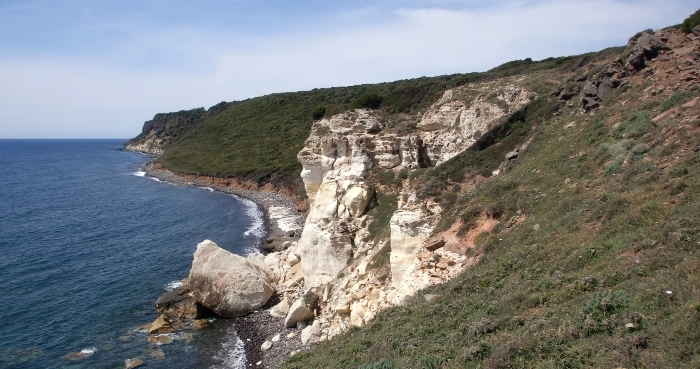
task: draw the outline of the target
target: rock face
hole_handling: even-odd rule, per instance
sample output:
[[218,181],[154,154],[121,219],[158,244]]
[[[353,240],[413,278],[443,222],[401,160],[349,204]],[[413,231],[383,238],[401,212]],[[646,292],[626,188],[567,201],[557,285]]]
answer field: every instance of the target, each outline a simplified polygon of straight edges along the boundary
[[[373,110],[360,109],[340,114],[314,122],[311,135],[297,158],[304,167],[301,174],[310,203],[310,211],[298,245],[306,288],[317,287],[335,280],[340,272],[347,267],[366,232],[366,213],[376,192],[367,177],[373,167],[385,170],[416,169],[422,166],[440,164],[468,148],[484,133],[494,126],[498,119],[529,101],[534,94],[517,85],[512,78],[500,86],[487,82],[447,91],[427,112],[416,117],[417,130],[411,133],[400,133],[385,129],[379,114]],[[392,235],[392,249],[396,243],[396,251],[392,251],[392,267],[396,261],[397,280],[401,279],[402,265],[408,263],[409,255],[415,252],[415,244],[420,244],[432,227],[427,222],[418,230],[403,234]],[[402,211],[403,216],[392,220],[392,231],[412,229],[412,220],[402,221],[411,217],[423,218],[433,213],[415,212],[422,205],[416,204]]]
[[272,294],[273,289],[265,272],[258,266],[241,257],[220,248],[212,241],[206,240],[197,245],[197,247],[189,277],[189,285],[196,301],[222,317],[233,317],[243,315],[256,310],[265,304]]
[[399,209],[392,216],[390,225],[391,229],[391,251],[390,258],[392,286],[396,288],[400,287],[406,270],[413,264],[417,253],[430,234],[437,220],[433,213],[424,205],[420,203],[415,199],[415,195],[408,195],[404,194],[406,202],[399,205]]
[[169,113],[160,113],[155,115],[153,119],[144,123],[141,134],[126,143],[126,149],[141,152],[157,156],[163,153],[164,149],[180,135],[190,129],[206,115],[207,111],[203,108],[199,108],[186,111],[182,111]]

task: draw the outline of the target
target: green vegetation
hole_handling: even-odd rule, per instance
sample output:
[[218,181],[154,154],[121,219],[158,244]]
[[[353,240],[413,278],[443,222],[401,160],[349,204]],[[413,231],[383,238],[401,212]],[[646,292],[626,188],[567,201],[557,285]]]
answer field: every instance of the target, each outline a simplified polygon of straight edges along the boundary
[[688,100],[692,95],[692,94],[686,91],[679,91],[675,93],[661,104],[661,111],[665,111]]
[[[273,94],[243,101],[223,102],[212,107],[205,113],[203,109],[194,109],[199,116],[189,120],[189,124],[173,128],[163,134],[169,134],[169,142],[158,161],[175,172],[223,177],[233,177],[260,183],[288,181],[298,177],[300,169],[296,156],[308,136],[313,120],[343,112],[357,107],[378,108],[389,118],[401,114],[413,114],[424,111],[440,98],[444,91],[467,83],[493,79],[525,73],[563,67],[576,60],[593,54],[577,57],[550,58],[540,61],[529,60],[510,62],[483,73],[456,74],[434,77],[425,77],[378,84],[318,89],[308,91]],[[415,122],[408,120],[400,120],[390,129],[400,132],[409,132],[415,128]]]
[[698,10],[683,21],[681,25],[681,30],[686,33],[690,33],[693,28],[699,25],[700,25],[700,10]]
[[376,93],[364,93],[353,102],[352,107],[353,109],[361,108],[378,109],[381,105],[382,101],[382,97]]
[[[419,292],[410,303],[385,310],[367,325],[289,359],[285,368],[434,368],[545,368],[650,367],[700,368],[700,310],[700,227],[697,221],[700,205],[700,155],[693,151],[700,139],[700,129],[695,125],[679,128],[674,118],[651,124],[648,104],[642,98],[642,87],[621,93],[631,103],[623,107],[612,104],[597,111],[594,118],[579,114],[578,108],[562,106],[545,98],[534,101],[486,135],[491,139],[440,166],[411,172],[411,181],[426,197],[441,198],[452,196],[454,205],[444,212],[442,230],[460,219],[468,223],[487,210],[502,221],[494,230],[477,238],[477,248],[485,253],[480,262],[454,280]],[[504,154],[528,139],[529,145],[499,177],[488,174],[504,160]],[[458,191],[454,187],[477,175],[490,176],[468,192]],[[527,217],[520,223],[506,229],[506,221],[518,213]],[[423,298],[426,293],[439,296],[430,302]],[[661,168],[655,163],[670,163]],[[575,128],[563,128],[571,122]]]
[[313,109],[311,113],[311,117],[316,120],[322,118],[325,114],[326,110],[325,106],[320,105]]
[[367,213],[371,218],[371,222],[368,227],[369,235],[375,242],[388,235],[390,231],[389,227],[390,223],[391,217],[398,207],[398,200],[396,195],[386,194],[380,191],[377,191],[375,197],[377,203],[375,207],[369,210]]

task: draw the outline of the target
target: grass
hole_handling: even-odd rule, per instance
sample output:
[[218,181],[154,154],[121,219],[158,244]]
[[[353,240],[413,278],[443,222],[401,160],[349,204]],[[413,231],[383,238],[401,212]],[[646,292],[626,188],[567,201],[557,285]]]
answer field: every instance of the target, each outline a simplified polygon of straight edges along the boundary
[[[494,150],[494,157],[502,161],[503,141],[510,136],[513,144],[532,137],[528,147],[505,174],[487,180],[470,192],[459,194],[455,206],[444,217],[474,214],[486,204],[500,203],[503,220],[525,207],[528,218],[511,230],[499,226],[482,238],[485,255],[481,262],[452,281],[421,291],[409,304],[384,310],[371,323],[287,360],[284,368],[356,368],[383,363],[398,368],[495,368],[700,367],[700,298],[696,292],[700,285],[700,227],[697,222],[700,199],[691,195],[700,191],[700,156],[693,154],[662,170],[652,164],[678,154],[684,146],[664,147],[653,140],[665,127],[647,125],[648,114],[632,107],[619,125],[603,123],[615,112],[609,106],[598,112],[599,120],[577,116],[575,108],[560,108],[560,121],[544,114],[531,115],[525,135],[507,134],[480,151]],[[460,165],[445,164],[410,177],[419,187],[433,175],[446,178],[464,166],[490,169],[491,156],[476,160],[475,153],[462,155]],[[700,140],[699,128],[682,133],[689,142]],[[565,123],[574,119],[580,129],[562,129]],[[437,300],[427,303],[422,294],[438,294]],[[453,190],[447,185],[437,196]]]

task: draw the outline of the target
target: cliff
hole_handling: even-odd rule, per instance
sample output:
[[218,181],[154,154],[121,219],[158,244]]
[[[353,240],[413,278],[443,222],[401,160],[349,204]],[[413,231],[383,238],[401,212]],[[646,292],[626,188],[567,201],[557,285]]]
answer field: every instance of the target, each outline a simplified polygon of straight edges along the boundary
[[[674,27],[661,30],[640,32],[626,46],[575,57],[507,63],[486,73],[444,77],[274,96],[229,105],[214,118],[191,126],[186,137],[164,150],[163,156],[175,161],[191,138],[237,126],[236,136],[221,135],[208,146],[220,147],[247,140],[239,120],[224,121],[226,111],[262,120],[294,115],[307,127],[305,141],[288,140],[284,150],[295,148],[300,194],[308,197],[309,212],[299,240],[264,258],[284,310],[289,324],[315,316],[300,337],[305,344],[330,341],[314,350],[293,356],[285,365],[291,368],[359,367],[590,367],[607,366],[694,367],[699,364],[700,303],[697,298],[700,233],[697,225],[699,178],[700,106],[699,99],[700,27],[687,34]],[[265,181],[294,177],[283,162],[261,164],[280,140],[269,130],[269,139],[257,140],[264,160],[215,174]],[[284,101],[303,102],[306,116],[285,105]],[[350,328],[368,326],[343,336]],[[268,137],[256,130],[251,136]]]

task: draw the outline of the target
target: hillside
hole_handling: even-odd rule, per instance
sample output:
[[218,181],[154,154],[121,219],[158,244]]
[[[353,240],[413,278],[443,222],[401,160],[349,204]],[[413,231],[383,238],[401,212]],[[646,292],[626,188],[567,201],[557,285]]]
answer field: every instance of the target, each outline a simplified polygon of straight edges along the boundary
[[[560,85],[510,116],[491,132],[493,137],[436,167],[412,171],[409,182],[416,195],[438,202],[444,208],[432,235],[448,247],[451,239],[459,238],[453,249],[477,260],[455,279],[425,289],[380,313],[364,326],[290,359],[285,368],[473,368],[700,367],[700,273],[700,228],[698,224],[700,180],[700,107],[698,77],[700,42],[696,36],[669,29],[635,36],[623,53],[608,59],[531,78],[559,78]],[[655,44],[641,56],[635,48],[646,42]],[[429,240],[418,253],[418,259],[432,246]],[[438,259],[434,270],[445,269]],[[521,150],[506,157],[507,153],[517,147]]]
[[283,366],[287,368],[495,368],[700,367],[700,258],[699,198],[700,184],[700,23],[697,12],[680,26],[635,34],[626,46],[580,56],[510,62],[486,72],[272,95],[155,117],[130,144],[132,149],[163,150],[158,162],[174,171],[281,185],[303,182],[298,194],[308,196],[309,212],[300,238],[263,258],[282,303],[314,311],[308,325],[299,320],[300,340],[314,349],[294,354]]
[[[398,121],[397,117],[416,114],[425,110],[440,97],[445,90],[473,82],[520,74],[530,71],[545,70],[559,67],[575,59],[590,57],[585,56],[552,58],[540,61],[524,60],[509,62],[484,73],[457,74],[437,77],[426,77],[380,84],[318,89],[310,91],[273,94],[241,101],[222,102],[206,110],[202,108],[170,113],[157,114],[154,119],[145,123],[142,134],[126,142],[132,149],[160,155],[157,161],[175,172],[247,180],[260,184],[268,183],[288,183],[297,178],[301,168],[296,158],[309,134],[314,117],[330,116],[356,108],[371,107],[376,103],[387,121]],[[396,130],[413,130],[411,122],[396,125]]]

